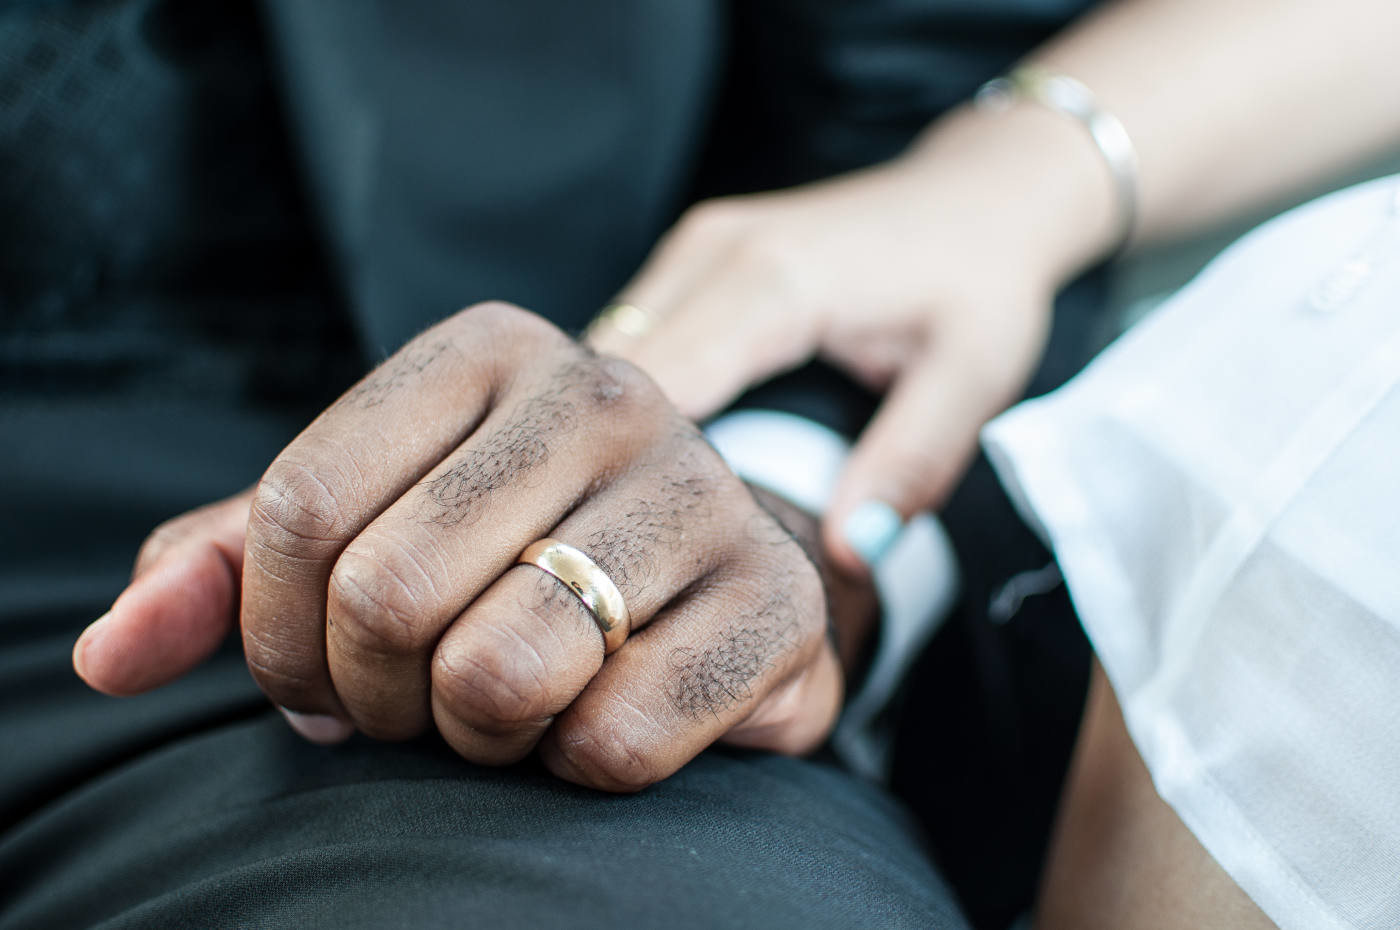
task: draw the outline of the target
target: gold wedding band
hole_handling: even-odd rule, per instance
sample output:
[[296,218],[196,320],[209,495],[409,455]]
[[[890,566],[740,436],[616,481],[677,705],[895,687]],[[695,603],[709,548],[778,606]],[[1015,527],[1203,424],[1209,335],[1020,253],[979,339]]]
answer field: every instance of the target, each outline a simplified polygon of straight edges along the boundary
[[630,630],[630,616],[619,590],[606,573],[585,553],[561,541],[547,537],[534,542],[520,554],[517,563],[535,565],[564,583],[582,602],[592,615],[604,638],[605,655],[609,655],[623,644]]
[[604,308],[586,328],[585,338],[597,337],[606,328],[628,337],[635,338],[643,336],[653,328],[657,320],[655,312],[631,303],[614,303]]

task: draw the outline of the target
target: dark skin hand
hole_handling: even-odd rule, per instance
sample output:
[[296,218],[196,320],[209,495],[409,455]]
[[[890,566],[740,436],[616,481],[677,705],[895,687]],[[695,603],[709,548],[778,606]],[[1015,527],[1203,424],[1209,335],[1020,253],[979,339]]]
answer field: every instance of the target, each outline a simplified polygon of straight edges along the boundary
[[[668,776],[717,739],[787,753],[809,752],[826,738],[841,703],[842,676],[834,641],[852,656],[876,609],[869,586],[821,571],[813,558],[816,521],[772,496],[746,487],[646,376],[626,362],[592,353],[534,314],[507,305],[487,303],[461,312],[417,337],[331,406],[280,454],[253,490],[174,519],[155,531],[141,550],[131,585],[74,647],[74,666],[92,687],[112,695],[141,693],[180,677],[209,655],[239,619],[249,668],[261,688],[308,737],[330,743],[357,730],[378,739],[408,739],[435,728],[462,757],[483,764],[510,764],[537,750],[548,768],[566,780],[607,790],[634,791]],[[606,658],[601,634],[585,606],[553,576],[515,559],[532,542],[550,535],[589,554],[618,586],[631,614],[631,636]]]

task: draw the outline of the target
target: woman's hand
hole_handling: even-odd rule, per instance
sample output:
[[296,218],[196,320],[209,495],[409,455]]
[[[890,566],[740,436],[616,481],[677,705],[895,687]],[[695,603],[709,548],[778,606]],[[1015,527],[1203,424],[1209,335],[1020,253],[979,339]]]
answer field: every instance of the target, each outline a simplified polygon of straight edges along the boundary
[[750,385],[820,355],[887,397],[861,439],[836,490],[822,533],[827,550],[843,569],[858,573],[892,537],[893,521],[872,521],[870,502],[883,502],[903,517],[939,505],[973,457],[980,425],[1018,396],[1041,355],[1055,287],[1093,250],[1111,224],[1108,179],[1089,140],[1076,138],[1077,127],[1053,114],[1017,107],[1005,113],[959,112],[895,162],[838,179],[780,192],[709,201],[692,208],[663,240],[618,301],[639,307],[651,325],[639,334],[604,322],[589,331],[593,346],[631,360],[650,373],[681,412],[698,419],[714,413]]

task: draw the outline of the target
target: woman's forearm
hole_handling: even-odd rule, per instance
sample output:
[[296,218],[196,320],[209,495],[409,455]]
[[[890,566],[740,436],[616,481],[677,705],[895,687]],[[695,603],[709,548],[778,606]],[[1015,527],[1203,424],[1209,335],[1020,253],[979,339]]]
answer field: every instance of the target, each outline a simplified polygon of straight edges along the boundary
[[[1077,78],[1124,124],[1138,156],[1138,213],[1133,242],[1148,243],[1192,231],[1339,170],[1400,141],[1400,1],[1380,0],[1122,0],[1104,5],[1032,53],[1026,61]],[[1028,102],[1003,113],[957,113],[955,133],[1001,133],[1021,140],[1028,171],[1039,179],[1056,178],[1057,267],[1062,277],[1103,256],[1117,244],[1113,181],[1087,133],[1071,117],[1015,115],[1038,107]],[[929,134],[930,142],[944,132],[937,124]]]
[[1185,232],[1271,198],[1400,141],[1400,3],[1387,0],[1126,0],[1109,4],[1034,54],[1033,60],[1072,75],[1093,89],[1102,104],[1124,122],[1139,156],[1141,209],[1138,235],[1145,241]]

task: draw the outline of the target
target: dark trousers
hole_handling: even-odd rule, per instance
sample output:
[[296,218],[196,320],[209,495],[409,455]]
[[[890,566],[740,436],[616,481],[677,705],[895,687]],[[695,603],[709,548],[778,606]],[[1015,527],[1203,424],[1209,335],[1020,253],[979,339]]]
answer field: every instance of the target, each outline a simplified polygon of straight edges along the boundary
[[0,867],[10,890],[0,927],[560,927],[964,927],[951,898],[916,843],[894,803],[828,765],[764,755],[709,752],[664,784],[635,796],[613,797],[563,784],[541,770],[488,770],[466,764],[435,742],[385,746],[360,739],[334,750],[306,745],[271,712],[258,711],[140,753],[27,818],[0,843]]

